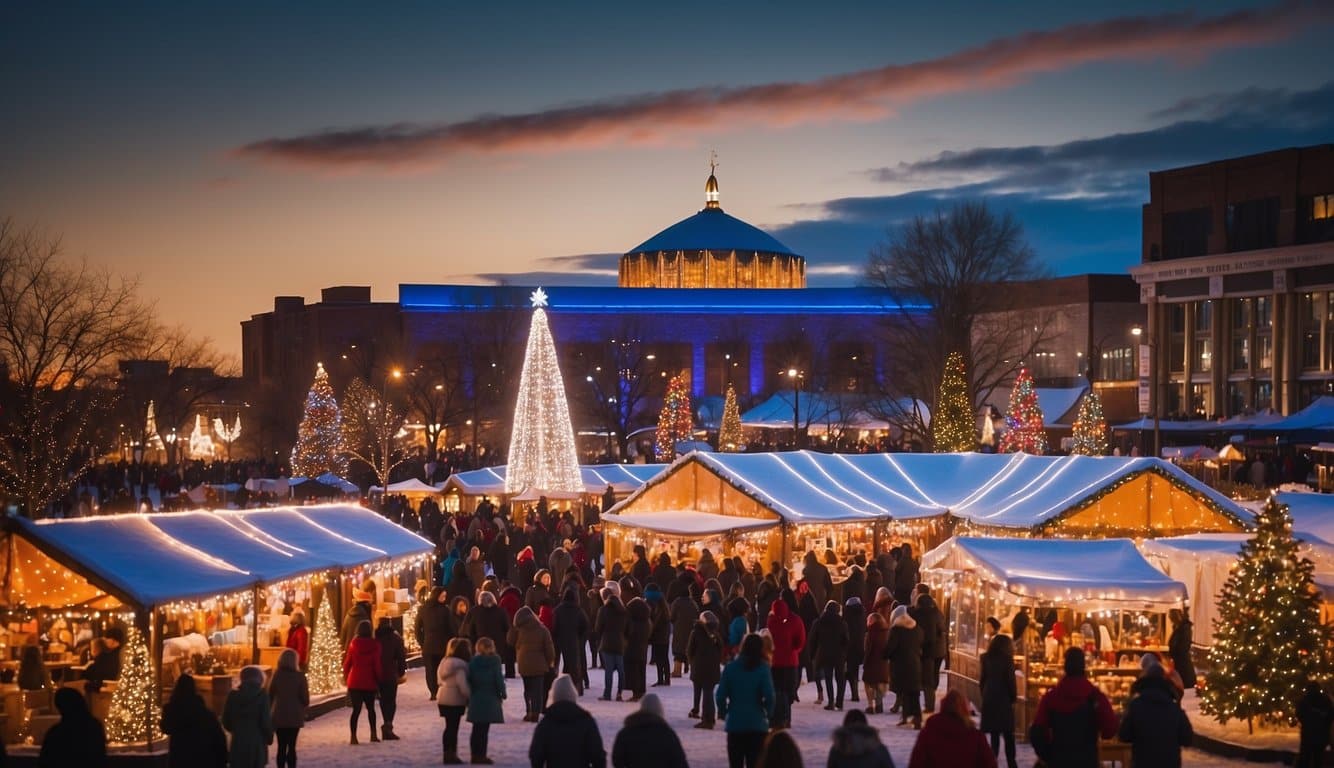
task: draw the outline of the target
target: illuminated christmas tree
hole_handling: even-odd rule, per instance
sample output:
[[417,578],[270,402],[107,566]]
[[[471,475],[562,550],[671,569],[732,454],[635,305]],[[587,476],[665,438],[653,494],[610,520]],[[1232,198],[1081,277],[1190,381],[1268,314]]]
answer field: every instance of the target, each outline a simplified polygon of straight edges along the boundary
[[335,624],[326,588],[316,612],[315,628],[310,640],[309,661],[307,674],[309,687],[312,694],[328,694],[342,691],[345,686],[342,668],[343,654],[337,627]]
[[306,399],[304,415],[299,427],[297,443],[292,452],[292,471],[294,476],[311,478],[330,472],[340,476],[346,473],[347,463],[343,451],[341,414],[326,372],[321,363],[317,365],[317,372]]
[[946,361],[935,411],[932,413],[931,426],[935,453],[971,451],[976,447],[974,428],[975,421],[972,408],[963,356],[957,352],[950,352]]
[[1329,679],[1331,628],[1321,622],[1321,599],[1313,584],[1314,564],[1299,553],[1288,508],[1272,497],[1257,515],[1255,537],[1242,544],[1239,560],[1218,596],[1219,617],[1214,626],[1214,644],[1209,653],[1211,664],[1201,696],[1201,710],[1225,723],[1232,719],[1244,719],[1253,730],[1254,720],[1275,724],[1295,724],[1295,707],[1307,682],[1325,683]]
[[1033,379],[1025,367],[1020,370],[1010,397],[1006,418],[1007,429],[1002,437],[999,452],[1023,452],[1040,455],[1045,454],[1047,449],[1046,435],[1043,426],[1043,414],[1038,401]]
[[1081,401],[1072,432],[1073,441],[1072,454],[1095,456],[1105,455],[1108,449],[1107,436],[1107,429],[1100,396],[1096,389],[1091,389]]
[[665,462],[674,460],[676,456],[675,446],[677,442],[691,439],[693,432],[693,424],[688,386],[684,374],[677,374],[670,379],[657,426],[655,451],[658,461]]
[[505,485],[506,493],[513,494],[527,489],[581,493],[584,487],[579,467],[566,395],[546,314],[547,295],[539,287],[531,295],[534,311],[522,369],[513,423]]
[[148,647],[138,629],[132,625],[128,629],[125,643],[121,651],[121,675],[112,696],[104,726],[108,742],[129,744],[134,743],[147,743],[154,727],[161,717],[156,680]]
[[723,413],[718,436],[718,450],[724,452],[736,452],[742,444],[743,439],[740,416],[734,387],[729,384],[726,392]]

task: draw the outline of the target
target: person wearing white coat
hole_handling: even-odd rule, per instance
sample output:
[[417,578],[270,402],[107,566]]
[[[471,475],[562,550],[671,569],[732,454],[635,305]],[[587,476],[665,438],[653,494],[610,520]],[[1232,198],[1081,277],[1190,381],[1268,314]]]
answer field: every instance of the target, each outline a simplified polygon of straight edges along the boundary
[[469,662],[472,656],[471,642],[465,638],[453,638],[449,643],[446,656],[440,663],[437,669],[438,690],[436,700],[440,715],[447,721],[442,737],[443,764],[461,764],[457,749],[460,727],[471,693],[468,681]]

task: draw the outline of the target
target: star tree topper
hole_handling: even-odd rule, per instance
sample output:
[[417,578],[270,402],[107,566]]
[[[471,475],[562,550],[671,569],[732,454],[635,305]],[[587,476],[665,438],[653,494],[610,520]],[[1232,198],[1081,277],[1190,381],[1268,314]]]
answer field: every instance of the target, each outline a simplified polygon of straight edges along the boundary
[[542,287],[537,287],[530,295],[530,300],[534,308],[542,308],[548,306],[548,297]]

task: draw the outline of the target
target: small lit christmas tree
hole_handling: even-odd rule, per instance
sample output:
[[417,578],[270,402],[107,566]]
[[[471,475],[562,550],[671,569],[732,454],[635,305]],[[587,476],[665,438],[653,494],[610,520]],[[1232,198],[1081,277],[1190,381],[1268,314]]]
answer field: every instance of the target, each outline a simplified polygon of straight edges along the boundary
[[988,405],[983,407],[982,416],[982,430],[980,442],[983,446],[994,446],[996,442],[993,414],[991,406]]
[[342,476],[346,471],[346,459],[343,452],[341,414],[326,372],[322,365],[318,363],[315,378],[306,398],[304,416],[299,426],[297,443],[292,453],[292,471],[295,476],[311,478],[330,472]]
[[735,391],[733,386],[729,384],[726,392],[722,418],[718,436],[718,450],[722,452],[736,452],[742,444],[743,438],[739,410]]
[[1105,455],[1108,449],[1107,436],[1107,428],[1099,392],[1092,388],[1081,401],[1072,430],[1073,443],[1071,454],[1098,456]]
[[658,461],[667,462],[676,459],[676,442],[690,439],[693,432],[693,424],[688,386],[684,374],[677,374],[670,379],[657,425],[655,450]]
[[970,451],[976,447],[974,428],[975,422],[969,395],[967,377],[963,356],[957,352],[950,352],[946,361],[935,411],[932,413],[931,426],[935,452],[942,453]]
[[505,482],[506,493],[512,494],[528,489],[582,493],[584,486],[579,466],[566,394],[546,313],[547,294],[539,287],[529,296],[534,308],[516,402]]
[[1201,710],[1225,723],[1232,719],[1244,719],[1253,731],[1254,720],[1274,724],[1295,724],[1295,707],[1307,682],[1325,683],[1329,679],[1331,628],[1321,622],[1321,599],[1313,584],[1314,563],[1299,554],[1297,541],[1292,537],[1292,519],[1287,507],[1272,497],[1257,515],[1255,537],[1242,544],[1239,560],[1218,596],[1219,617],[1214,626],[1214,644],[1209,653],[1211,665],[1201,697]]
[[342,691],[345,686],[342,668],[343,656],[338,629],[334,620],[326,588],[316,613],[315,628],[311,638],[308,669],[308,682],[312,694],[327,694]]
[[1043,424],[1043,414],[1038,401],[1033,379],[1025,367],[1020,370],[1010,397],[1006,418],[1007,429],[1002,437],[999,449],[1002,452],[1024,452],[1039,455],[1045,454],[1047,450],[1047,442]]
[[155,677],[150,653],[144,638],[135,626],[131,625],[128,629],[125,643],[121,651],[121,675],[112,696],[104,727],[108,741],[122,744],[147,743],[161,715]]

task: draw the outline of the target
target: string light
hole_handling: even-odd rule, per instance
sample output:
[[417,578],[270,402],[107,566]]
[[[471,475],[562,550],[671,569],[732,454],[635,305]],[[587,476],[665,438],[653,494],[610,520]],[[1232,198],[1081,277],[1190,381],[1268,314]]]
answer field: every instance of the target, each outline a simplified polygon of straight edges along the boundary
[[693,424],[688,386],[685,376],[679,373],[670,378],[657,424],[655,449],[656,457],[660,462],[668,462],[676,459],[676,444],[680,441],[691,439],[693,432]]
[[341,414],[326,372],[322,364],[318,364],[314,380],[306,398],[304,414],[298,430],[298,439],[292,454],[292,471],[297,477],[315,478],[326,473],[332,473],[341,477],[346,473],[347,465],[343,450]]
[[310,642],[308,677],[309,686],[312,693],[318,695],[335,693],[344,689],[341,642],[332,614],[327,588],[323,594],[316,612],[315,625]]
[[1100,396],[1098,390],[1090,388],[1089,392],[1082,398],[1072,430],[1073,445],[1070,453],[1092,456],[1099,456],[1107,454],[1107,425],[1105,420]]
[[958,351],[950,352],[946,360],[936,405],[931,418],[932,438],[935,452],[940,453],[969,451],[975,449],[976,443],[974,428],[975,422],[973,414],[964,359]]
[[104,726],[108,742],[128,744],[150,742],[154,725],[160,718],[157,689],[150,653],[142,635],[134,624],[130,622],[121,654],[122,660],[121,675],[112,696]]
[[723,413],[718,436],[718,450],[724,452],[736,452],[743,443],[742,427],[735,389],[732,385],[728,384],[725,396]]
[[999,449],[1002,453],[1023,452],[1038,455],[1046,454],[1047,442],[1043,422],[1043,414],[1039,404],[1033,378],[1026,368],[1022,368],[1017,376],[1010,398],[1006,416],[1007,430],[1002,437]]
[[564,385],[545,311],[546,295],[540,288],[533,295],[534,309],[517,398],[504,488],[507,494],[516,494],[526,489],[572,493],[584,493]]

